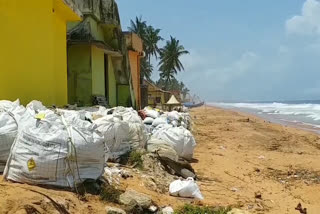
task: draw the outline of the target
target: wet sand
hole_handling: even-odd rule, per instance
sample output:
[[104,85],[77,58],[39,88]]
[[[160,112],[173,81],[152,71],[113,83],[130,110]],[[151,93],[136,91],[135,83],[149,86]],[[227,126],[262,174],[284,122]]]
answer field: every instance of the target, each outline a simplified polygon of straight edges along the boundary
[[308,213],[315,214],[320,213],[320,136],[314,133],[264,121],[263,119],[243,113],[211,107],[202,107],[191,111],[194,119],[194,134],[197,141],[197,145],[194,157],[199,161],[193,165],[199,177],[199,184],[204,195],[206,204],[227,206],[231,205],[236,206],[254,213],[291,214],[295,213],[300,214],[295,208],[299,202],[308,209]]

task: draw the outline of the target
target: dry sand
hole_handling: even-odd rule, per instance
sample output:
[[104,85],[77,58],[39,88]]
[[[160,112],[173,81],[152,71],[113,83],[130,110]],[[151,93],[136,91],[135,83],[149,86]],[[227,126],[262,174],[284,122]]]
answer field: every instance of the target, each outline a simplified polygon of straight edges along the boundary
[[[195,158],[199,161],[193,165],[199,177],[199,184],[204,195],[205,203],[215,205],[236,205],[255,213],[290,214],[299,213],[295,208],[300,201],[308,210],[308,214],[320,214],[320,139],[318,135],[309,132],[270,123],[258,118],[244,114],[210,107],[203,107],[191,111],[194,118],[194,133],[198,144],[195,151]],[[261,199],[258,198],[261,193]]]
[[[309,132],[270,123],[255,117],[230,111],[209,107],[202,107],[191,111],[194,121],[194,132],[197,142],[194,158],[198,160],[192,163],[199,177],[198,183],[205,198],[204,204],[226,206],[231,205],[236,206],[254,213],[291,214],[300,214],[294,209],[300,201],[308,210],[308,214],[320,214],[320,163],[319,159],[320,153],[320,139],[318,135]],[[34,209],[42,213],[91,213],[105,213],[104,208],[106,204],[100,201],[98,196],[87,196],[85,201],[79,200],[75,194],[70,192],[48,189],[22,184],[18,184],[0,181],[0,213],[33,213]],[[159,194],[147,187],[143,174],[139,173],[123,182],[124,187],[132,188],[150,195],[155,202],[160,205],[169,205],[176,207],[187,201],[172,197],[167,194]]]

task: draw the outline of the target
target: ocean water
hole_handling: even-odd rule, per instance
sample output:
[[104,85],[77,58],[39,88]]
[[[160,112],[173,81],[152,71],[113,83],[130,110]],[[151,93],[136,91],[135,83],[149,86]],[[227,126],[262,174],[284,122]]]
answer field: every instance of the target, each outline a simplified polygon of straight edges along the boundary
[[301,101],[279,102],[267,102],[233,103],[207,103],[210,105],[218,107],[240,111],[248,113],[254,114],[272,122],[282,123],[281,124],[297,126],[302,128],[309,129],[316,131],[320,133],[320,100],[316,100],[312,101]]

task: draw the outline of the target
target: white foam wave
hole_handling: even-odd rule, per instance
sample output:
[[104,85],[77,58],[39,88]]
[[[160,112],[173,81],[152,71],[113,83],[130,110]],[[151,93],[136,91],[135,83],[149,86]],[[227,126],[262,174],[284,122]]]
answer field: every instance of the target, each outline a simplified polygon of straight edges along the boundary
[[315,121],[320,121],[320,104],[291,104],[279,103],[276,102],[272,103],[211,103],[212,105],[221,107],[230,108],[242,108],[255,110],[258,114],[280,115],[285,115],[302,116],[306,118],[309,118]]

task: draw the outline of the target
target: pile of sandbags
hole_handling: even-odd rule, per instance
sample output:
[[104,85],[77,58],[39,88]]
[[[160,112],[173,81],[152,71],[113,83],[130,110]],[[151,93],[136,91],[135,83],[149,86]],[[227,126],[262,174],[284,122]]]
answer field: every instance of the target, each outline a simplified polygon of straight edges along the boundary
[[2,173],[5,167],[8,157],[9,157],[10,149],[17,135],[18,131],[19,122],[21,117],[25,112],[25,108],[21,105],[20,104],[19,100],[18,100],[14,102],[6,101],[0,101],[0,172]]
[[20,120],[19,131],[11,150],[4,173],[4,178],[18,182],[40,185],[49,185],[74,188],[77,184],[82,182],[87,179],[98,179],[103,173],[105,160],[104,155],[104,139],[98,131],[96,125],[84,120],[80,119],[78,114],[74,112],[72,113],[67,111],[59,114],[53,111],[46,109],[38,102],[33,102],[28,105],[25,113]]
[[111,109],[107,109],[101,106],[98,111],[91,114],[92,122],[98,126],[98,131],[104,134],[105,140],[107,150],[106,155],[107,160],[116,161],[118,158],[132,150],[140,149],[145,148],[148,137],[141,118],[135,110],[131,108],[120,107],[116,107]]
[[129,125],[120,118],[117,117],[112,115],[107,115],[93,121],[97,126],[98,131],[103,134],[104,138],[105,145],[106,151],[106,161],[108,161],[108,159],[112,160],[116,160],[121,156],[127,153],[131,150],[130,144],[124,140],[128,139],[127,138],[129,133]]
[[151,131],[152,133],[153,129],[159,125],[166,124],[170,124],[175,127],[179,127],[181,126],[189,130],[191,130],[191,118],[189,113],[183,112],[172,111],[170,112],[163,112],[157,109],[153,109],[149,107],[146,107],[143,111],[143,115],[147,116],[143,119],[143,122],[150,133]]
[[165,141],[173,147],[176,151],[179,156],[187,160],[191,160],[193,156],[193,152],[196,145],[195,139],[194,138],[190,131],[183,127],[174,127],[171,125],[166,124],[162,125],[159,125],[153,132],[152,136],[154,137]]

